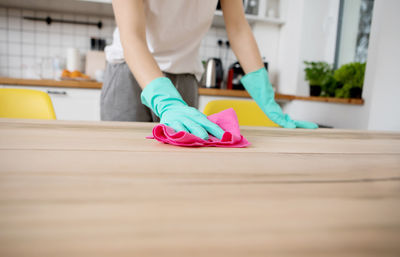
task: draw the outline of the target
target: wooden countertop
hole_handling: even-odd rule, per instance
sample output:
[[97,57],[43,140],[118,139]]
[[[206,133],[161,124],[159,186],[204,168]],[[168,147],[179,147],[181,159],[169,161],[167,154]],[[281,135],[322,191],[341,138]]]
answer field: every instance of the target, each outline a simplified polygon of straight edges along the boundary
[[0,119],[0,256],[97,256],[147,256],[308,256],[400,256],[400,134],[323,129],[313,130],[242,127],[242,134],[253,144],[248,148],[239,149],[219,148],[185,148],[168,145],[147,139],[154,124],[144,123],[41,121]]
[[[324,97],[301,96],[290,95],[277,93],[275,95],[275,99],[278,100],[288,101],[297,100],[313,101],[320,102],[324,102],[344,104],[361,105],[365,104],[363,99],[346,99],[342,98]],[[251,96],[244,90],[233,90],[219,89],[199,88],[199,95],[219,96],[242,97],[248,98]]]
[[33,86],[55,87],[76,88],[99,89],[101,89],[102,85],[102,83],[91,81],[83,81],[61,80],[39,79],[24,79],[10,78],[0,77],[0,84],[12,85]]
[[[37,86],[54,87],[80,88],[97,89],[101,89],[103,83],[96,82],[74,81],[65,80],[61,81],[40,79],[41,80],[29,79],[24,79],[10,78],[0,77],[0,84],[13,85]],[[364,103],[364,99],[347,99],[328,97],[317,97],[297,96],[293,95],[281,94],[277,93],[275,96],[276,101],[277,100],[289,101],[296,100],[315,101],[320,102],[324,102],[344,104],[361,105]],[[240,97],[248,98],[250,97],[247,91],[241,90],[212,89],[207,88],[199,88],[199,95],[215,96],[219,96]]]

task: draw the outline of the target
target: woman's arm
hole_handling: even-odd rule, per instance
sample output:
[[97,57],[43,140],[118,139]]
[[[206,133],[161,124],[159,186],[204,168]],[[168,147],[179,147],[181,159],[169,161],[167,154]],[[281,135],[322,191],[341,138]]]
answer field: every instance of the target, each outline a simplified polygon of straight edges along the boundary
[[221,140],[224,132],[219,126],[213,123],[203,114],[196,109],[187,105],[173,84],[168,78],[164,77],[158,65],[148,49],[146,40],[145,19],[143,0],[112,0],[113,7],[120,33],[121,40],[124,51],[124,57],[137,81],[142,88],[141,98],[141,102],[152,110],[160,119],[160,123],[164,124],[171,127],[176,131],[186,131],[206,140],[209,138],[208,134],[212,134]]
[[143,0],[132,0],[128,1],[124,0],[113,0],[112,3],[116,20],[120,33],[121,41],[124,52],[124,57],[134,76],[142,88],[155,79],[164,76],[148,49],[146,38],[145,25],[145,18]]
[[245,17],[243,9],[242,0],[221,0],[221,6],[223,11],[226,28],[231,45],[234,52],[246,74],[241,80],[242,84],[265,114],[267,117],[280,126],[286,128],[306,128],[313,129],[318,128],[317,124],[305,121],[296,121],[291,119],[289,115],[283,113],[279,105],[275,102],[273,89],[269,79],[268,73],[263,64],[260,53],[250,27]]
[[220,0],[227,32],[228,36],[232,49],[239,61],[246,74],[257,70],[264,67],[260,53],[251,29],[245,17],[242,0]]

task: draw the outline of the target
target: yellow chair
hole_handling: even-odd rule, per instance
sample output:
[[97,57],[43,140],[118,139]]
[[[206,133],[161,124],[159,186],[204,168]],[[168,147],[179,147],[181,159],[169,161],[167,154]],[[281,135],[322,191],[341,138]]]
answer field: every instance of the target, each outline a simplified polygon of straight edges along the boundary
[[255,101],[241,100],[215,100],[209,102],[204,109],[203,113],[207,116],[221,111],[230,108],[234,109],[238,117],[239,125],[246,126],[260,126],[277,127],[281,127],[270,120],[258,106]]
[[0,88],[0,118],[11,118],[40,119],[55,120],[56,118],[52,103],[49,95],[44,92],[36,90],[28,89]]

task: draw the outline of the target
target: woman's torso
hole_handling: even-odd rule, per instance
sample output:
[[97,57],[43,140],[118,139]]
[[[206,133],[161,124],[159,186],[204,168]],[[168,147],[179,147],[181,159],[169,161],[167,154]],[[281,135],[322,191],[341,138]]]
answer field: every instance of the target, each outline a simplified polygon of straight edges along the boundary
[[[185,73],[193,73],[199,79],[203,71],[201,61],[198,55],[200,44],[203,37],[211,25],[217,3],[218,0],[145,0],[146,32],[148,47],[162,71],[176,74]],[[119,31],[117,27],[113,36],[113,43],[105,49],[107,61],[114,63],[124,61],[123,51],[120,40]]]

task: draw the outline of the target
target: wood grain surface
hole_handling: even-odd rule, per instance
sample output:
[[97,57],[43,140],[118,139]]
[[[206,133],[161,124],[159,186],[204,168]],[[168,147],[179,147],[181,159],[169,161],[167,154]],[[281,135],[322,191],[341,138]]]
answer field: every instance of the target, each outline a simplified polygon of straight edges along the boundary
[[312,131],[253,127],[242,127],[242,134],[252,143],[251,147],[240,149],[214,148],[185,148],[168,145],[147,139],[154,124],[146,123],[41,121],[0,119],[0,256],[62,256],[265,256],[400,256],[400,133],[367,132],[320,129]]

